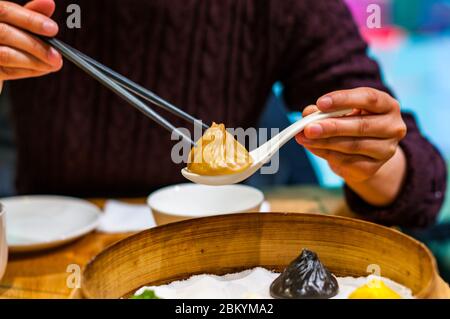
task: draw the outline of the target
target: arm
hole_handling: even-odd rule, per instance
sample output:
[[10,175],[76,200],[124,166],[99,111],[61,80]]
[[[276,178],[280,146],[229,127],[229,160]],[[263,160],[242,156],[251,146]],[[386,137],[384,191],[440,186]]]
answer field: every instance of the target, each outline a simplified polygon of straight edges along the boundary
[[412,115],[404,113],[402,115],[403,119],[406,124],[408,133],[399,145],[405,155],[406,163],[406,170],[405,179],[395,200],[389,206],[379,207],[371,205],[360,196],[348,185],[345,186],[345,192],[347,200],[354,211],[363,213],[369,220],[376,221],[381,221],[387,225],[399,225],[412,228],[429,226],[434,223],[444,200],[447,184],[447,174],[445,162],[438,150],[422,135]]
[[388,206],[394,202],[403,186],[406,176],[406,160],[405,155],[401,147],[397,147],[394,155],[381,166],[378,171],[367,179],[362,181],[346,179],[346,184],[364,200],[371,205],[376,206]]
[[[285,86],[285,100],[291,108],[313,104],[318,106],[304,109],[305,115],[318,109],[328,111],[349,106],[357,110],[351,117],[333,120],[326,120],[320,123],[324,135],[318,134],[313,126],[307,128],[304,135],[298,136],[297,141],[328,161],[329,165],[346,180],[345,192],[349,205],[354,211],[371,220],[379,223],[412,227],[427,226],[435,220],[443,200],[446,186],[446,170],[441,156],[431,144],[421,135],[413,118],[400,112],[399,105],[382,82],[377,64],[366,55],[367,46],[362,40],[349,12],[342,1],[303,1],[294,12],[297,23],[293,25],[289,49],[284,59],[286,66],[281,78]],[[321,97],[330,96],[334,102],[329,106]],[[406,125],[408,132],[402,141]]]

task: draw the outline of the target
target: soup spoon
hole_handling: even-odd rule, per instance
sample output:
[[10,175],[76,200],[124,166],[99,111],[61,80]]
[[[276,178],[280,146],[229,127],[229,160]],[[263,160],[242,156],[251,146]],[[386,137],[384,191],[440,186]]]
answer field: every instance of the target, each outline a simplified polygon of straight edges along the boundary
[[207,175],[200,175],[192,172],[185,168],[181,170],[182,175],[189,180],[195,183],[214,186],[226,185],[238,183],[246,179],[252,175],[271,159],[274,154],[285,144],[304,129],[308,125],[317,121],[333,117],[338,117],[346,115],[353,111],[350,109],[326,113],[318,111],[294,123],[282,131],[274,137],[259,147],[249,153],[253,161],[249,167],[243,171],[233,174],[211,176]]

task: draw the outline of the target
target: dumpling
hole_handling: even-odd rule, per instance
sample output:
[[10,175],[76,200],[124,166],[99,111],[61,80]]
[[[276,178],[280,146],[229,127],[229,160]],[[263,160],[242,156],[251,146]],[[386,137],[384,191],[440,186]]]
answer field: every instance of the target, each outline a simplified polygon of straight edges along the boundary
[[393,290],[386,285],[382,280],[378,279],[372,279],[371,281],[355,290],[349,295],[349,299],[401,299],[401,296]]
[[302,299],[325,299],[333,297],[338,293],[339,287],[336,279],[324,265],[320,261],[316,253],[306,249],[304,249],[299,257],[289,264],[282,274],[271,284],[270,291],[272,297],[277,298]]
[[197,146],[192,148],[189,157],[189,161],[187,167],[189,171],[201,175],[214,176],[232,174],[240,172],[245,170],[252,164],[252,160],[251,156],[244,146],[239,143],[229,132],[227,132],[224,125],[213,123],[209,129],[207,129],[201,139],[197,142]]

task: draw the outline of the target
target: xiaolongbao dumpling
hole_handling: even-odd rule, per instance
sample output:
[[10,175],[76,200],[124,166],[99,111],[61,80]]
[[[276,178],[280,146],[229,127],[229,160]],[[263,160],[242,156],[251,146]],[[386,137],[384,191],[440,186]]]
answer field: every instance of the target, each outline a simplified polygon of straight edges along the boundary
[[270,291],[272,297],[277,298],[302,299],[310,299],[314,298],[321,299],[331,298],[337,294],[339,287],[336,279],[324,265],[320,261],[316,253],[308,250],[304,249],[299,257],[289,264],[282,274],[271,284]]

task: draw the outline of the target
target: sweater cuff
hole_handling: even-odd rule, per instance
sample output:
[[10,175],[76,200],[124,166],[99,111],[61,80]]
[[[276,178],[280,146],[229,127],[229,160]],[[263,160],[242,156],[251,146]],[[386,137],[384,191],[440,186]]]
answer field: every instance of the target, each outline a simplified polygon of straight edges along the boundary
[[442,172],[446,172],[445,164],[442,158],[435,148],[430,143],[424,143],[424,148],[430,148],[426,150],[414,145],[418,140],[404,140],[400,144],[406,158],[407,164],[406,177],[402,188],[396,199],[391,205],[383,207],[374,206],[366,202],[347,185],[344,186],[346,200],[351,210],[368,220],[388,226],[401,226],[409,228],[424,228],[431,225],[435,222],[443,201],[446,187],[446,173],[442,174]]

